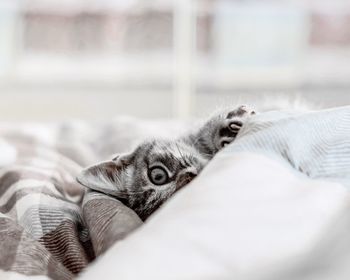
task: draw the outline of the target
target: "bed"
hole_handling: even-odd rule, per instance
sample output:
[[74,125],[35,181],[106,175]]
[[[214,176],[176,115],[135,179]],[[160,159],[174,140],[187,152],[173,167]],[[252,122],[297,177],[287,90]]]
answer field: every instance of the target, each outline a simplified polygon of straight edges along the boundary
[[74,179],[82,167],[129,149],[144,138],[158,136],[173,137],[189,128],[189,123],[162,121],[143,121],[130,118],[121,118],[101,123],[89,123],[78,121],[56,124],[0,124],[0,149],[2,156],[0,163],[0,279],[14,278],[67,279],[270,279],[348,279],[350,274],[348,263],[350,259],[349,181],[350,153],[350,107],[329,110],[299,114],[291,112],[271,112],[258,115],[245,125],[235,141],[216,155],[200,175],[171,199],[143,224],[134,212],[118,201],[104,194],[85,191]]

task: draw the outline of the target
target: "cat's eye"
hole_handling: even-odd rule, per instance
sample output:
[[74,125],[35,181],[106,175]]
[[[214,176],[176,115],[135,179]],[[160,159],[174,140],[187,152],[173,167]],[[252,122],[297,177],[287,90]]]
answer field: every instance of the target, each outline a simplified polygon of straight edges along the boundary
[[163,167],[157,166],[156,167],[152,167],[149,171],[148,175],[151,182],[156,185],[163,185],[169,181],[169,176],[167,172]]

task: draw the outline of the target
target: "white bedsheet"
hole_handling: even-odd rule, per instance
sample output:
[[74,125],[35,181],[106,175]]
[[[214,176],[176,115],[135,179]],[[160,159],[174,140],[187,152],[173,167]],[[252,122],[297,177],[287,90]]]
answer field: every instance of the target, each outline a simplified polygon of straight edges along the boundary
[[[294,171],[285,164],[262,155],[247,152],[229,153],[223,151],[216,156],[200,175],[191,184],[176,195],[142,227],[123,241],[116,244],[79,278],[84,280],[107,279],[262,279],[350,279],[349,262],[350,258],[345,249],[350,247],[350,239],[343,231],[350,228],[349,223],[344,215],[349,207],[349,193],[341,184],[317,180],[312,180]],[[332,251],[331,259],[327,254],[333,247],[335,240],[337,249]]]

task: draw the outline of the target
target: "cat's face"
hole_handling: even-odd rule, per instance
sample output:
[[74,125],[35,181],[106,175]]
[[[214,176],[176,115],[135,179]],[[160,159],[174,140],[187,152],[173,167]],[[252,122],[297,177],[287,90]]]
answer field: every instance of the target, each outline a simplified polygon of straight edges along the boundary
[[158,208],[165,201],[177,191],[190,182],[201,171],[208,161],[192,146],[187,143],[180,141],[157,140],[145,142],[138,146],[132,153],[120,156],[110,161],[100,163],[84,170],[77,178],[80,183],[92,189],[106,193],[116,197],[135,211],[144,220]]
[[79,182],[89,188],[114,196],[131,208],[144,220],[177,191],[190,182],[203,168],[212,157],[221,149],[235,139],[244,122],[255,113],[252,109],[246,106],[240,106],[234,109],[225,110],[209,119],[197,132],[172,141],[159,139],[142,143],[130,154],[120,156],[110,161],[103,162],[85,169],[77,178]]

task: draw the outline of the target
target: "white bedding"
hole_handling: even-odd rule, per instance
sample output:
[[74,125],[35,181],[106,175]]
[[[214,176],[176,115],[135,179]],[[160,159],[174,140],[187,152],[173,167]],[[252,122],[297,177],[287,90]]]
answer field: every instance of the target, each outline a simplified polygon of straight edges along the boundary
[[304,114],[268,113],[252,118],[243,128],[235,142],[219,153],[192,183],[177,194],[142,227],[122,242],[116,244],[83,274],[81,279],[245,279],[285,280],[290,279],[350,279],[350,216],[349,193],[345,186],[349,186],[350,154],[350,106],[331,110]]
[[[281,136],[289,135],[286,127],[300,133],[293,117],[289,120],[263,119],[263,123],[256,122],[257,126],[246,127],[240,135],[261,135],[267,142],[258,142],[251,136],[249,141],[237,141],[218,154],[197,178],[173,197],[140,228],[124,240],[117,243],[85,271],[79,278],[84,280],[133,279],[207,279],[284,280],[301,279],[305,280],[350,279],[350,205],[349,190],[341,183],[350,181],[346,167],[335,157],[328,157],[327,148],[316,161],[299,161],[303,157],[308,159],[320,154],[318,150],[307,149],[303,142],[297,142],[293,139],[303,139],[294,135],[287,146],[280,145]],[[114,152],[120,152],[129,148],[133,141],[171,129],[181,127],[150,122],[125,120],[111,123],[99,131],[98,126],[55,130],[57,135],[69,133],[69,137],[53,137],[66,140],[67,144],[47,143],[63,152],[79,150],[87,158],[80,164],[89,164]],[[329,122],[321,122],[328,128],[335,127],[346,142],[348,137],[338,119],[324,118]],[[303,148],[285,158],[285,152],[274,158],[261,151],[289,151],[298,146]],[[18,279],[27,277],[12,272],[1,272],[0,279]],[[338,163],[342,164],[341,178],[328,176],[323,171],[338,170]],[[266,129],[277,124],[280,129],[274,131],[274,141],[269,141],[271,134]],[[10,151],[0,161],[11,161],[15,155]],[[350,156],[350,145],[342,140],[343,147]],[[304,168],[312,179],[297,171]],[[330,164],[330,168],[324,169],[321,159]],[[321,130],[316,129],[311,135],[318,136]],[[257,148],[251,149],[256,143],[260,143]],[[312,155],[307,155],[306,151],[313,151]],[[312,136],[309,143],[314,144]],[[85,153],[91,150],[97,153]]]
[[[333,258],[329,263],[327,256],[317,254],[318,251],[329,251],[338,237],[344,237],[344,228],[350,229],[342,215],[348,207],[349,198],[347,190],[341,185],[325,181],[313,180],[298,174],[279,161],[254,153],[228,153],[224,151],[217,155],[198,178],[176,195],[141,228],[123,241],[116,244],[83,274],[80,279],[251,279],[349,279],[348,264],[336,268],[340,261],[346,259],[346,251],[342,245]],[[340,241],[349,247],[350,241],[344,238]],[[338,221],[336,232],[333,224]],[[335,239],[328,240],[329,235]]]

